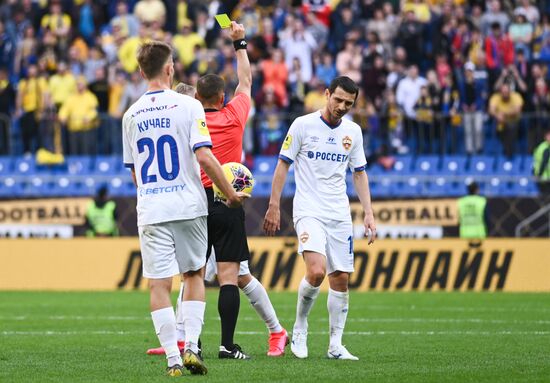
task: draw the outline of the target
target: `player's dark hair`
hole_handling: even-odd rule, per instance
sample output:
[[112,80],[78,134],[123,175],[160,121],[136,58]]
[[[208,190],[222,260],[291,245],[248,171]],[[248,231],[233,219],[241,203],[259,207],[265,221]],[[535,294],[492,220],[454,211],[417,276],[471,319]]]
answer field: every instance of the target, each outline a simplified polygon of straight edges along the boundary
[[217,102],[220,94],[224,91],[225,87],[225,83],[223,79],[219,75],[213,74],[206,74],[200,78],[197,82],[196,91],[202,100],[208,103],[213,103]]
[[474,181],[473,181],[469,183],[467,187],[468,193],[468,194],[472,195],[477,194],[478,190],[479,192],[479,187],[477,183]]
[[97,197],[100,199],[104,199],[107,197],[108,193],[108,186],[106,185],[102,185],[98,188],[97,193]]
[[161,73],[162,69],[172,54],[172,48],[167,44],[160,41],[151,41],[141,45],[138,52],[137,59],[140,68],[148,80],[154,78]]
[[340,76],[333,79],[330,84],[328,89],[330,94],[334,93],[335,89],[339,87],[346,92],[351,94],[355,94],[355,100],[358,98],[359,88],[357,84],[347,76]]

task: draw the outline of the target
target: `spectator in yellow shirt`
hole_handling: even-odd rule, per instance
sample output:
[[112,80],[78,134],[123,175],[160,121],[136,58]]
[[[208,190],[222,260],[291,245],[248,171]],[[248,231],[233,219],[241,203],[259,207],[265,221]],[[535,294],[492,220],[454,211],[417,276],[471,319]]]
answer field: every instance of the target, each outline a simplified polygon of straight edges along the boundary
[[50,91],[54,102],[59,111],[60,106],[76,91],[76,81],[75,77],[72,73],[68,71],[67,67],[67,63],[63,62],[59,62],[57,70],[57,73],[50,77],[49,84]]
[[504,153],[507,157],[512,157],[514,153],[515,149],[517,135],[520,116],[523,105],[523,99],[519,93],[511,91],[509,84],[503,83],[500,87],[499,91],[493,94],[490,99],[489,106],[489,112],[496,122],[496,130],[503,147]]
[[412,10],[415,14],[418,21],[422,23],[428,23],[431,18],[431,13],[429,5],[426,2],[418,0],[412,0],[407,1],[402,1],[402,8],[403,14],[406,14],[407,12]]
[[40,145],[38,131],[38,122],[39,116],[42,106],[42,94],[47,91],[48,87],[46,79],[38,76],[38,69],[36,65],[32,64],[27,68],[27,78],[19,81],[16,103],[16,112],[18,117],[20,117],[19,121],[22,135],[23,149],[24,153],[33,153]]
[[113,138],[111,150],[112,154],[118,154],[122,153],[122,135],[121,131],[122,121],[122,114],[119,108],[126,86],[127,81],[125,73],[122,71],[112,72],[109,77],[109,94],[108,117],[108,124],[111,137]]
[[59,118],[62,123],[66,125],[68,133],[68,153],[72,155],[93,155],[97,154],[98,101],[96,97],[92,92],[88,90],[85,78],[81,75],[77,80],[77,92],[64,102],[59,112]]
[[172,43],[178,54],[179,59],[186,69],[195,59],[195,46],[205,47],[206,45],[202,36],[192,30],[193,26],[193,22],[189,19],[185,19],[180,34],[176,34],[172,39]]
[[128,38],[123,42],[118,51],[118,58],[123,68],[126,72],[130,74],[138,70],[138,63],[136,58],[139,47],[150,39],[149,31],[147,27],[142,24],[139,28],[138,36]]
[[316,77],[312,77],[310,84],[310,89],[305,96],[304,103],[305,113],[310,113],[322,109],[326,102],[325,88],[325,84]]
[[53,0],[50,5],[50,12],[42,17],[40,24],[42,29],[50,29],[57,38],[58,48],[62,51],[66,50],[68,46],[70,29],[71,29],[71,19],[69,15],[63,12],[62,6],[60,0]]

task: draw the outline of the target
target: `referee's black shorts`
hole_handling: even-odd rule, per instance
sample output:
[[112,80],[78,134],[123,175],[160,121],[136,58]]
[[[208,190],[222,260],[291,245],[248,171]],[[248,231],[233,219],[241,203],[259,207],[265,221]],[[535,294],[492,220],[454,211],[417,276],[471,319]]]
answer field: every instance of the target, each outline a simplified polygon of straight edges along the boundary
[[208,201],[208,245],[207,258],[210,256],[212,247],[214,247],[216,260],[218,262],[239,262],[249,260],[250,256],[245,229],[245,215],[243,207],[235,208],[230,208],[221,202],[214,200],[213,188],[205,188]]

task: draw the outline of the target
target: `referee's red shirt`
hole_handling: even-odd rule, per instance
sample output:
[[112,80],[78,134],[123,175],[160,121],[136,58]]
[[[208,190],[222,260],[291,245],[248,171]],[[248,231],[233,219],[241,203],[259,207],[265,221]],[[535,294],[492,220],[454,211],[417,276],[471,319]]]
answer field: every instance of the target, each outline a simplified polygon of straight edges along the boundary
[[[237,93],[229,103],[219,111],[205,109],[206,120],[212,143],[212,152],[221,164],[232,162],[241,162],[242,154],[242,142],[245,125],[247,120],[251,105],[250,97],[243,93]],[[201,168],[201,181],[205,187],[211,187],[212,182]]]

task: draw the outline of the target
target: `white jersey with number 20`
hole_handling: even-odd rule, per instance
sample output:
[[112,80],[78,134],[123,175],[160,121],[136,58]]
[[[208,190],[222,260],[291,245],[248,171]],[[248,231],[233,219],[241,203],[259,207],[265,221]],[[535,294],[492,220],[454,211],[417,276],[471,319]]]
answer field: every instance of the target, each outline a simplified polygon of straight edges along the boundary
[[138,186],[137,195],[137,206],[138,226],[194,218],[207,215],[207,202],[205,192],[200,179],[200,168],[194,152],[199,147],[212,145],[205,119],[205,113],[199,101],[171,90],[162,90],[145,93],[128,109],[123,118],[123,154],[125,166],[135,169],[136,178]]
[[293,216],[294,222],[303,217],[312,217],[331,220],[350,220],[350,209],[346,189],[346,172],[349,167],[353,171],[364,171],[366,164],[361,129],[358,124],[344,118],[337,126],[331,126],[322,116],[319,110],[298,118],[293,122],[283,143],[279,158],[288,163],[294,163],[295,173],[296,191],[293,202]]

